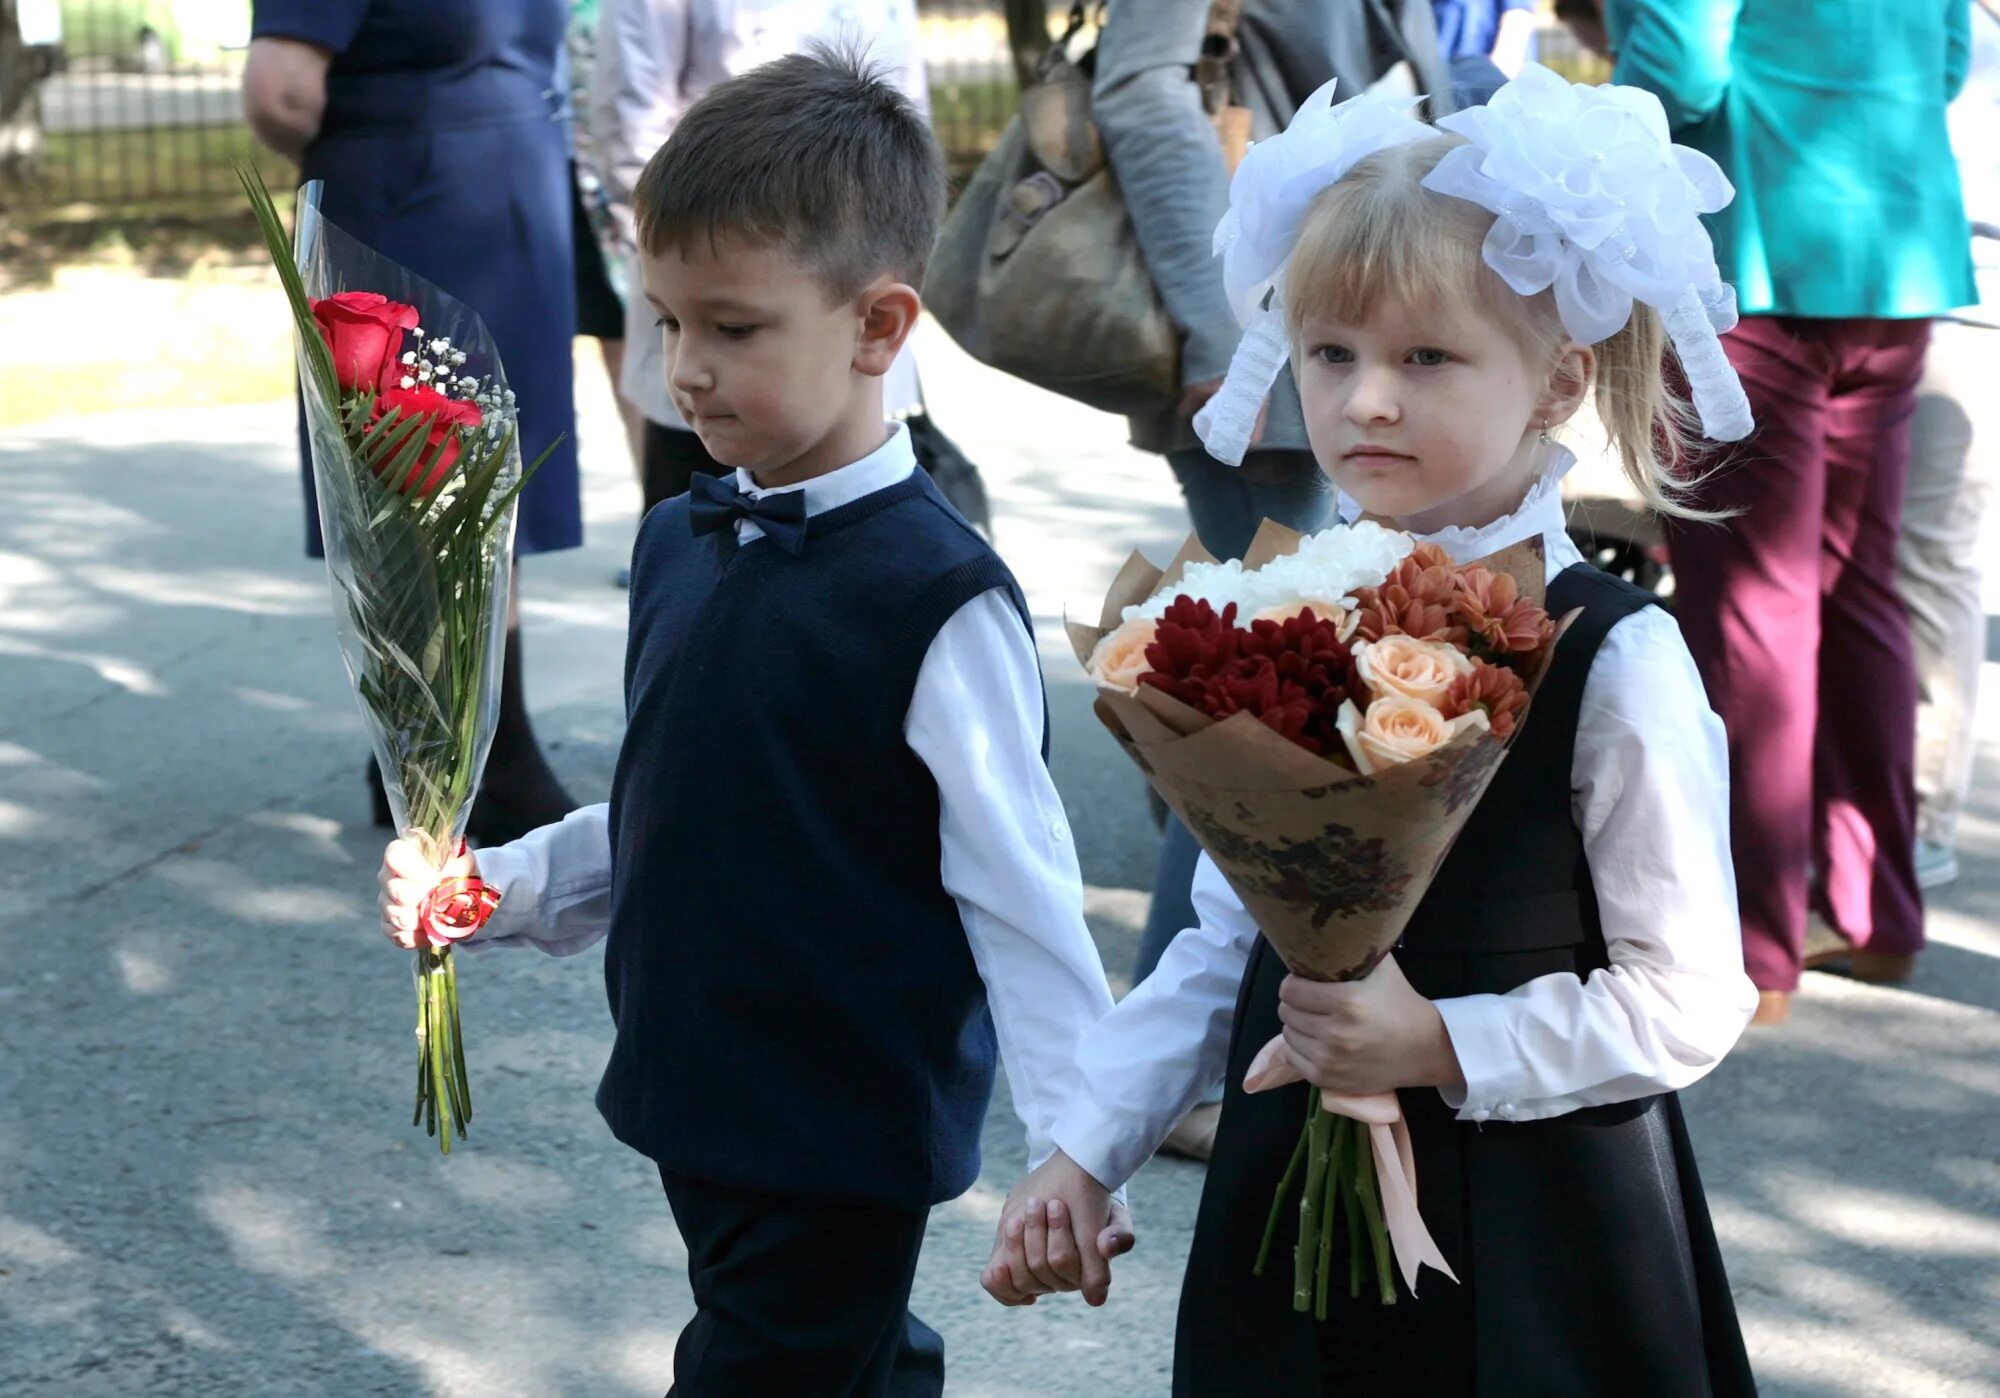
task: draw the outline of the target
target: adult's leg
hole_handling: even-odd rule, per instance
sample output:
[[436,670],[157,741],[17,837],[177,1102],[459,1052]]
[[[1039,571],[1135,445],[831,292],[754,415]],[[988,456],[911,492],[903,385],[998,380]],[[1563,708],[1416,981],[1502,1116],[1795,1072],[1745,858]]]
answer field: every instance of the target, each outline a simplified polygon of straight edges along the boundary
[[942,1341],[907,1310],[927,1212],[809,1201],[723,1187],[662,1171],[663,1184],[688,1251],[690,1281],[698,1310],[676,1345],[674,1383],[668,1398],[735,1398],[749,1394],[781,1394],[794,1398],[939,1398],[943,1390]]
[[513,576],[507,629],[504,639],[500,701],[492,742],[467,826],[467,834],[482,845],[507,843],[533,829],[562,820],[577,805],[549,766],[533,728],[526,705],[519,611],[520,570],[517,564]]
[[1812,823],[1812,753],[1817,710],[1816,661],[1819,646],[1821,529],[1826,475],[1824,429],[1830,363],[1825,340],[1835,323],[1748,316],[1723,340],[1758,421],[1757,434],[1709,475],[1696,494],[1703,508],[1739,512],[1720,523],[1679,523],[1670,528],[1678,621],[1729,736],[1732,834],[1747,969],[1760,990],[1790,992],[1801,977]]
[[[1241,468],[1232,468],[1199,450],[1171,453],[1167,458],[1181,485],[1196,532],[1210,552],[1223,559],[1241,557],[1267,517],[1305,533],[1323,527],[1331,510],[1332,493],[1309,452],[1301,450],[1252,451]],[[1195,923],[1189,889],[1200,849],[1178,820],[1170,815],[1165,823],[1149,911],[1133,973],[1134,985],[1148,977],[1174,936]]]
[[1912,423],[1911,455],[1898,553],[1898,587],[1910,615],[1918,681],[1916,777],[1919,839],[1946,853],[1952,849],[1972,770],[1977,689],[1986,643],[1977,548],[1980,525],[2000,444],[2000,416],[1996,416],[1993,385],[2000,382],[2000,329],[1943,320],[1936,323]]
[[1896,586],[1896,558],[1909,456],[1910,432],[1929,334],[1929,321],[1848,321],[1836,354],[1839,365],[1827,414],[1827,459],[1818,686],[1820,702],[1815,749],[1814,842],[1822,913],[1855,946],[1894,957],[1914,954],[1923,945],[1923,909],[1915,872],[1916,802],[1914,763],[1917,688],[1909,618]]

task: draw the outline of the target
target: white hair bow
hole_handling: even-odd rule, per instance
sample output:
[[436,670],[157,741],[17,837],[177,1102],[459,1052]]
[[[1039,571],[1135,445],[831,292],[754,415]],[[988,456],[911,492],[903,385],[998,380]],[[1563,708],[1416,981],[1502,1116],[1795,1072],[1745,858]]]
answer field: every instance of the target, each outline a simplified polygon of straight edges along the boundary
[[1305,215],[1314,198],[1370,154],[1435,134],[1411,114],[1420,99],[1363,96],[1333,105],[1334,82],[1326,83],[1304,102],[1282,134],[1251,146],[1230,183],[1229,207],[1215,233],[1214,252],[1222,258],[1225,289],[1245,334],[1233,356],[1223,386],[1195,418],[1194,427],[1213,457],[1240,465],[1266,397],[1289,355],[1280,281]]
[[1627,325],[1637,301],[1658,308],[1681,361],[1707,437],[1734,442],[1749,434],[1753,420],[1739,380],[1717,337],[1737,322],[1734,291],[1721,279],[1709,235],[1698,217],[1727,206],[1735,190],[1712,158],[1672,142],[1663,106],[1653,94],[1629,86],[1569,84],[1545,67],[1530,64],[1488,103],[1441,119],[1437,124],[1470,142],[1448,152],[1423,182],[1426,188],[1476,203],[1498,215],[1482,249],[1485,262],[1518,293],[1531,296],[1551,287],[1564,328],[1578,344],[1596,344]]

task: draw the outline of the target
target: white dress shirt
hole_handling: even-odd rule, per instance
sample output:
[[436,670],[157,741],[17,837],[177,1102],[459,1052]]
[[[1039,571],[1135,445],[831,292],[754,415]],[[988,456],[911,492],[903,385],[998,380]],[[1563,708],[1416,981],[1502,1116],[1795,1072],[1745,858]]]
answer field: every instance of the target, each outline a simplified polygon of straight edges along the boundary
[[[1099,957],[1084,922],[1080,873],[1064,810],[1041,754],[1044,706],[1041,675],[1032,637],[1006,591],[995,588],[970,600],[943,625],[921,665],[903,730],[909,745],[930,771],[940,792],[941,882],[955,901],[986,990],[1017,1113],[1025,1124],[1031,1168],[1052,1153],[1052,1123],[1076,1090],[1078,1041],[1112,1004]],[[480,876],[498,887],[503,899],[487,927],[463,946],[527,944],[559,957],[585,951],[608,932],[612,860],[606,804],[587,807],[509,844],[476,852]],[[803,490],[809,518],[898,483],[917,469],[906,429],[897,424],[882,447],[859,462],[781,492],[762,491],[741,471],[737,485],[753,496]],[[747,519],[737,526],[742,543],[762,535]]]
[[[930,107],[914,0],[606,0],[600,11],[596,56],[588,90],[589,122],[614,220],[629,247],[636,245],[632,193],[648,160],[665,143],[683,113],[713,85],[800,50],[816,40],[857,47],[927,116]],[[632,258],[625,309],[627,350],[618,386],[622,396],[656,424],[685,429],[667,388],[662,335],[656,314],[644,298],[635,253]],[[885,376],[885,413],[903,417],[922,405],[914,362],[907,345]]]
[[[1725,735],[1673,618],[1655,606],[1620,620],[1604,638],[1585,683],[1572,766],[1572,806],[1595,887],[1610,964],[1583,980],[1569,973],[1539,977],[1509,992],[1436,1000],[1467,1082],[1464,1094],[1442,1093],[1461,1121],[1530,1121],[1688,1086],[1708,1072],[1735,1043],[1758,1004],[1743,967],[1729,828]],[[1054,1128],[1058,1146],[1104,1184],[1123,1183],[1144,1163],[1177,1120],[1225,1070],[1236,995],[1259,930],[1207,855],[1198,864],[1191,893],[1199,925],[1178,935],[1153,973],[1086,1037],[1082,1051],[1083,1090]],[[1561,449],[1518,511],[1481,530],[1449,530],[1429,537],[1464,562],[1538,535],[1544,540],[1550,579],[1582,559],[1567,535],[1558,483],[1572,459]],[[1359,513],[1343,498],[1343,517]]]

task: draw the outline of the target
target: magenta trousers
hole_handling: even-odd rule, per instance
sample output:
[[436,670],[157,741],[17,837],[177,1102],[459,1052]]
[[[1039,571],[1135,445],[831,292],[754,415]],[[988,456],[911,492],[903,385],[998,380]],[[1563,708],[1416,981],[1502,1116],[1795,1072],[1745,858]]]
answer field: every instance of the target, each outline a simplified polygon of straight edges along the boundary
[[1732,835],[1747,972],[1762,990],[1792,990],[1800,979],[1808,902],[1858,946],[1885,953],[1915,953],[1923,944],[1922,905],[1914,870],[1916,684],[1909,619],[1897,590],[1896,558],[1912,421],[1930,330],[1929,320],[1746,318],[1724,340],[1758,422],[1757,433],[1703,482],[1695,497],[1704,508],[1741,511],[1721,524],[1680,523],[1670,530],[1678,619],[1729,737]]

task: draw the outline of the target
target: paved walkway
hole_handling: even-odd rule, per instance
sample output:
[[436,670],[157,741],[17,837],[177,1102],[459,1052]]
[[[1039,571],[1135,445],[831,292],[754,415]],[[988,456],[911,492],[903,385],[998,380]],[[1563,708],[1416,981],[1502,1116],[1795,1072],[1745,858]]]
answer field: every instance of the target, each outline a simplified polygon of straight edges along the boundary
[[[323,574],[302,559],[289,404],[71,419],[0,434],[0,1391],[12,1395],[449,1395],[467,1398],[622,1398],[665,1389],[675,1334],[691,1313],[680,1245],[650,1168],[608,1139],[589,1102],[608,1039],[597,957],[487,956],[467,965],[463,989],[479,1113],[472,1142],[445,1162],[406,1122],[411,999],[406,968],[370,926],[379,834],[367,828],[359,724],[331,639]],[[1778,1395],[2000,1395],[2000,675],[1994,675],[1964,879],[1937,900],[1923,973],[1906,991],[1812,977],[1790,1027],[1753,1037],[1688,1103],[1764,1390]],[[1059,631],[1063,605],[1087,611],[1127,547],[1169,552],[1186,525],[1164,470],[1123,447],[1118,424],[970,367],[928,330],[926,375],[938,417],[988,472],[1004,551],[1027,583],[1046,645],[1058,779],[1072,807],[1095,931],[1113,972],[1128,968],[1146,904],[1151,837],[1139,780],[1097,726]],[[991,1117],[986,1176],[968,1196],[936,1211],[916,1305],[948,1338],[954,1396],[1152,1398],[1167,1392],[1174,1302],[1202,1171],[1159,1160],[1133,1186],[1142,1239],[1102,1312],[1070,1302],[1002,1312],[975,1285],[999,1201],[1023,1161],[1004,1097]],[[603,799],[619,739],[624,596],[610,585],[632,535],[635,495],[600,380],[587,376],[584,429],[590,547],[525,565],[530,694],[556,764],[580,800]]]

